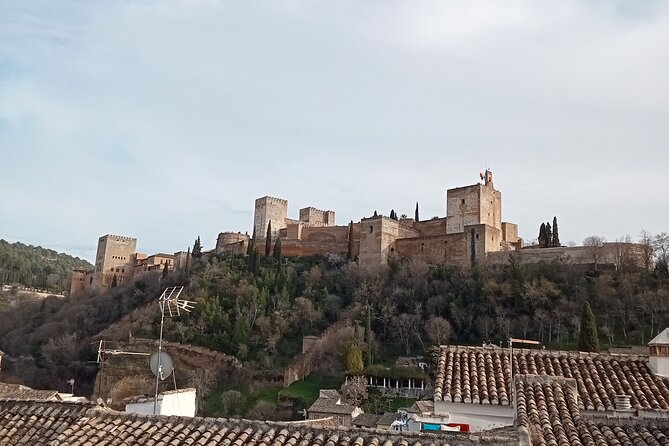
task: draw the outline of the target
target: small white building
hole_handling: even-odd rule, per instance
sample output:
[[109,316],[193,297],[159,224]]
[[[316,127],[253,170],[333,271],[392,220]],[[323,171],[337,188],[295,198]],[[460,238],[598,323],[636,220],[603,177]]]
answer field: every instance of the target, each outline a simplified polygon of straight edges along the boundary
[[[159,393],[156,405],[156,415],[180,416],[195,417],[197,407],[196,400],[196,389],[192,388],[187,388]],[[148,415],[154,415],[154,396],[145,395],[129,397],[124,400],[125,404],[125,412]]]
[[666,328],[648,343],[649,349],[649,368],[654,374],[663,377],[669,377],[669,328]]

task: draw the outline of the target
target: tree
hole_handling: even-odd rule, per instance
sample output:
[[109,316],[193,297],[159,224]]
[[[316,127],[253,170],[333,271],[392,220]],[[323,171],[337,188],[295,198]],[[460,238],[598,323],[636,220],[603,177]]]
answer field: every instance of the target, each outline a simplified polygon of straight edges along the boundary
[[417,201],[416,203],[415,212],[415,216],[414,218],[416,222],[419,222],[419,205]]
[[639,242],[642,247],[642,263],[646,270],[650,270],[652,266],[653,260],[653,241],[654,239],[651,233],[643,229],[642,228],[639,238]]
[[254,250],[255,250],[256,232],[255,227],[251,238],[249,241],[247,248],[247,255],[251,255]]
[[353,221],[351,220],[349,224],[348,241],[347,254],[347,258],[349,261],[353,259]]
[[272,235],[271,220],[268,224],[265,242],[265,257],[269,257],[271,252],[272,244]]
[[551,246],[556,247],[562,246],[561,245],[560,240],[559,241],[558,226],[557,218],[558,217],[554,216],[553,223],[552,237],[552,241]]
[[551,247],[552,237],[552,230],[551,226],[549,222],[547,222],[545,226],[545,242],[544,247],[549,248],[547,247]]
[[448,320],[442,317],[438,316],[431,316],[426,322],[425,329],[427,336],[431,341],[437,345],[441,345],[443,341],[447,341],[453,332],[452,326]]
[[191,255],[192,255],[193,259],[197,259],[201,258],[202,254],[202,249],[201,244],[200,237],[198,236],[194,244]]
[[118,286],[118,279],[116,274],[114,274],[111,283],[111,288],[114,288]]
[[277,261],[277,262],[281,263],[282,257],[281,237],[277,237],[273,250],[273,256]]
[[378,217],[378,214],[376,210],[375,209],[373,216],[374,217]]
[[538,238],[537,239],[539,247],[544,247],[546,238],[545,223],[542,223],[540,227],[539,234]]
[[168,264],[167,261],[164,265],[163,271],[162,272],[162,276],[160,276],[164,279],[168,274]]
[[362,353],[360,346],[354,341],[352,341],[344,346],[344,353],[343,357],[344,363],[344,368],[346,372],[355,374],[361,372],[364,368]]
[[579,340],[579,350],[587,352],[599,352],[599,341],[595,317],[588,301],[586,300],[584,304],[581,319],[581,328]]
[[600,259],[603,247],[605,240],[605,238],[595,235],[586,237],[583,241],[583,246],[588,247],[588,252],[594,261],[595,271],[597,271],[598,267],[598,263]]
[[347,381],[342,388],[342,396],[349,402],[357,407],[358,407],[367,399],[368,395],[367,382],[365,377],[361,376],[354,376],[347,379]]

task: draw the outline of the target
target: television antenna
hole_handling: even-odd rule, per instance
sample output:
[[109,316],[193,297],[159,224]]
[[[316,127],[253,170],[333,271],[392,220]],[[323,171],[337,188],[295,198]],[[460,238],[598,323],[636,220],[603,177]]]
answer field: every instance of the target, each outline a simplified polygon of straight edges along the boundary
[[102,397],[102,387],[103,381],[102,376],[104,372],[104,366],[106,363],[106,359],[108,355],[116,356],[120,355],[141,356],[150,356],[150,353],[134,352],[121,350],[119,349],[107,348],[110,341],[106,341],[101,339],[99,342],[96,363],[100,365],[100,375],[99,373],[100,381],[98,391],[98,397]]
[[[184,290],[184,286],[166,287],[158,300],[161,316],[160,332],[158,350],[152,357],[150,362],[151,368],[156,377],[153,414],[156,415],[159,386],[160,380],[169,376],[173,370],[173,364],[171,358],[167,354],[162,352],[164,321],[166,316],[171,317],[180,316],[182,311],[188,313],[194,308],[195,302],[178,298]],[[154,372],[153,357],[155,355],[155,370]]]

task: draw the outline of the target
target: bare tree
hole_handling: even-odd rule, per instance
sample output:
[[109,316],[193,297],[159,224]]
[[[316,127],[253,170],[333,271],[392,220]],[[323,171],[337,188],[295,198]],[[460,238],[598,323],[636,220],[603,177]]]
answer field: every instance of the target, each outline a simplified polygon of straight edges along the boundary
[[599,269],[598,268],[598,263],[601,259],[602,252],[605,238],[597,235],[593,235],[586,237],[583,241],[583,246],[588,247],[588,252],[594,262],[595,270]]
[[651,269],[653,262],[653,256],[654,238],[652,234],[644,229],[642,229],[639,236],[639,242],[642,247],[642,261],[643,265],[647,270]]
[[451,336],[453,331],[452,327],[450,323],[447,319],[437,316],[431,316],[427,321],[425,326],[425,330],[428,338],[437,345],[441,345],[442,341],[447,341]]
[[356,406],[359,406],[368,398],[367,381],[364,376],[354,376],[347,379],[346,383],[342,387],[342,395],[347,401]]

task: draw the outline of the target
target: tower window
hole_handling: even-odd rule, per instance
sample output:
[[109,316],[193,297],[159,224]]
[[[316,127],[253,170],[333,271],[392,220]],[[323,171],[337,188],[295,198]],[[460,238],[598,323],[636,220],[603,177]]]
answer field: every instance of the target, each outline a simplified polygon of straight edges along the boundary
[[373,226],[370,225],[370,233],[373,233]]
[[476,239],[479,239],[479,234],[476,234]]
[[465,199],[462,199],[461,202],[463,204],[465,204]]

